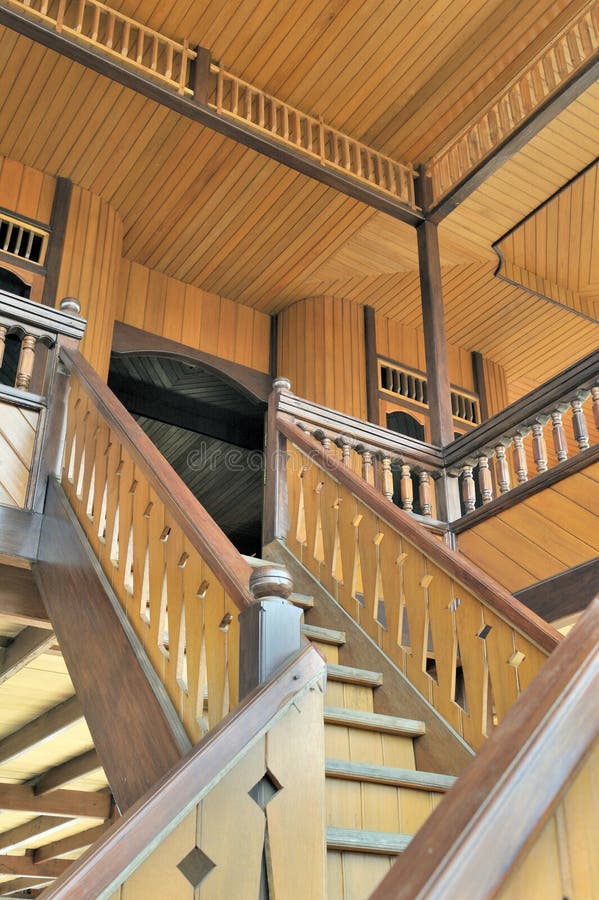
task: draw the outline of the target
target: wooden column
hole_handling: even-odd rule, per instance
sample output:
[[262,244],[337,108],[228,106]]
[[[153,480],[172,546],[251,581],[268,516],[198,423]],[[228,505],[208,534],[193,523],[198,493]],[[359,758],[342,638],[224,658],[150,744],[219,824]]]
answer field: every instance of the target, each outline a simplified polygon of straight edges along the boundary
[[375,310],[370,306],[364,306],[364,327],[366,372],[367,420],[380,426],[378,392],[378,371],[376,341],[376,333]]
[[191,77],[191,82],[194,93],[194,100],[203,105],[207,105],[210,92],[210,75],[211,55],[208,49],[198,46],[196,49],[197,56],[193,63],[193,69]]
[[286,462],[287,458],[286,439],[279,431],[276,424],[276,418],[281,391],[285,390],[289,391],[291,386],[287,378],[278,378],[273,381],[273,390],[269,398],[267,418],[265,462],[265,481],[263,519],[263,545],[265,546],[277,539],[286,539],[288,528],[288,504]]
[[[432,443],[442,447],[453,441],[454,434],[444,317],[439,247],[437,226],[431,222],[426,220],[418,225],[417,232],[423,324],[424,333],[431,435]],[[430,205],[431,186],[430,179],[421,172],[417,182],[419,189],[419,205],[424,208]]]
[[72,182],[68,179],[60,177],[57,179],[52,209],[50,224],[51,229],[45,263],[46,273],[42,298],[42,304],[49,306],[56,306],[58,282],[65,240],[67,222],[70,206],[72,191]]

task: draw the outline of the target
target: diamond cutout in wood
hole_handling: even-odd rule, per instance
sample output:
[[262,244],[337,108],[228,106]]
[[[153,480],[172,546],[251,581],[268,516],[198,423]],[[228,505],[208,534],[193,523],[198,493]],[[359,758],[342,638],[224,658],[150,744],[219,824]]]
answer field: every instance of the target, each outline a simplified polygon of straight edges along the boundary
[[178,865],[178,868],[193,888],[198,888],[203,881],[216,865],[200,848],[194,847],[184,858]]
[[248,792],[249,795],[263,811],[276,794],[281,790],[281,785],[277,783],[271,773],[267,770],[264,775]]

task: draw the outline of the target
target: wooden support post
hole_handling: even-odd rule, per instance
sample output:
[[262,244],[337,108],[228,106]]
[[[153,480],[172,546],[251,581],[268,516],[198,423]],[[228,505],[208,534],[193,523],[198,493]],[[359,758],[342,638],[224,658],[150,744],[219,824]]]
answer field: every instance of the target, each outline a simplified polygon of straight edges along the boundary
[[287,570],[279,567],[264,566],[256,570],[250,577],[250,589],[256,601],[240,614],[240,672],[239,694],[240,700],[256,687],[267,680],[294,654],[300,651],[301,635],[300,627],[302,611],[287,600],[293,589],[293,582]]
[[286,439],[277,428],[276,419],[281,391],[289,391],[291,386],[287,378],[276,378],[273,383],[273,388],[268,403],[265,462],[266,470],[264,497],[263,524],[263,544],[266,545],[276,539],[285,539],[289,528],[286,466],[287,460]]
[[196,49],[197,56],[193,62],[193,69],[191,75],[191,82],[195,101],[200,104],[207,105],[210,93],[210,75],[211,55],[208,49],[198,46]]
[[[418,224],[417,231],[422,311],[425,347],[431,438],[433,444],[444,447],[454,439],[454,432],[448,364],[447,344],[445,332],[439,247],[437,226],[428,220]],[[430,178],[421,173],[417,183],[419,188],[419,205],[424,208],[430,203],[431,189]]]
[[378,369],[376,339],[376,332],[375,309],[370,306],[364,306],[364,313],[365,362],[366,366],[366,385],[367,419],[374,424],[380,425],[378,392]]
[[66,178],[58,177],[56,185],[50,223],[50,234],[45,263],[46,273],[42,297],[42,304],[52,307],[56,306],[58,282],[64,247],[67,221],[70,207],[72,191],[72,182]]
[[483,355],[477,351],[473,351],[471,355],[475,390],[478,395],[481,420],[482,423],[489,418],[489,408],[484,369]]

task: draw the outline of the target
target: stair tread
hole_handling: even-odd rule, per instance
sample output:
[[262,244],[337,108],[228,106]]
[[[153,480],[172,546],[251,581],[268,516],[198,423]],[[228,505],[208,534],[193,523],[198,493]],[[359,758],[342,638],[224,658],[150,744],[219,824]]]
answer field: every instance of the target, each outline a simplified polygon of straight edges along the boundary
[[299,593],[295,592],[292,592],[288,599],[295,605],[306,609],[314,607],[314,597],[312,596]]
[[327,776],[343,779],[365,781],[383,784],[402,786],[431,791],[444,792],[450,789],[456,781],[456,777],[434,773],[415,770],[389,767],[365,763],[334,759],[325,759],[325,772]]
[[344,631],[339,631],[318,626],[306,624],[302,626],[302,632],[304,636],[312,640],[322,643],[340,646],[346,643],[346,635]]
[[396,854],[406,849],[413,835],[355,829],[328,826],[326,832],[328,849],[333,849],[371,853]]
[[382,685],[383,681],[383,674],[379,672],[342,665],[330,663],[327,666],[327,677],[332,680],[374,686]]
[[324,721],[333,724],[337,724],[370,730],[413,736],[418,736],[424,734],[426,730],[424,722],[416,720],[402,718],[380,714],[336,707],[324,706]]
[[244,561],[253,568],[259,568],[265,566],[273,567],[276,568],[283,569],[286,567],[282,564],[278,563],[268,560],[253,556],[242,554]]

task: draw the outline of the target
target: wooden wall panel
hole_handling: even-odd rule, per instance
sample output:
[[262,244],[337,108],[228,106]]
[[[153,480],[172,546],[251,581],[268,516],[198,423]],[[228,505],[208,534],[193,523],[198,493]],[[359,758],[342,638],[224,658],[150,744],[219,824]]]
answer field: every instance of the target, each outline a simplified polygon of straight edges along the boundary
[[77,297],[81,305],[81,313],[88,323],[81,350],[91,364],[103,378],[107,375],[112,337],[112,328],[116,310],[118,279],[122,249],[122,222],[117,214],[104,200],[74,185],[65,238],[65,244],[58,284],[57,295],[59,300],[67,296]]
[[55,187],[55,179],[51,176],[24,165],[20,162],[0,155],[0,206],[44,224],[49,224]]
[[365,352],[363,308],[344,300],[330,297],[317,297],[300,301],[279,313],[278,328],[278,355],[277,374],[290,379],[292,391],[297,395],[362,419],[366,418]]
[[506,407],[509,402],[507,382],[505,370],[502,366],[487,357],[483,357],[483,374],[486,391],[489,418],[498,413]]
[[35,441],[38,417],[38,412],[21,409],[15,405],[8,403],[0,403],[0,504],[21,507],[25,506],[27,491]]
[[126,323],[223,358],[265,372],[269,372],[270,332],[270,316],[178,280],[128,260],[123,260],[121,267],[118,306],[115,317]]

